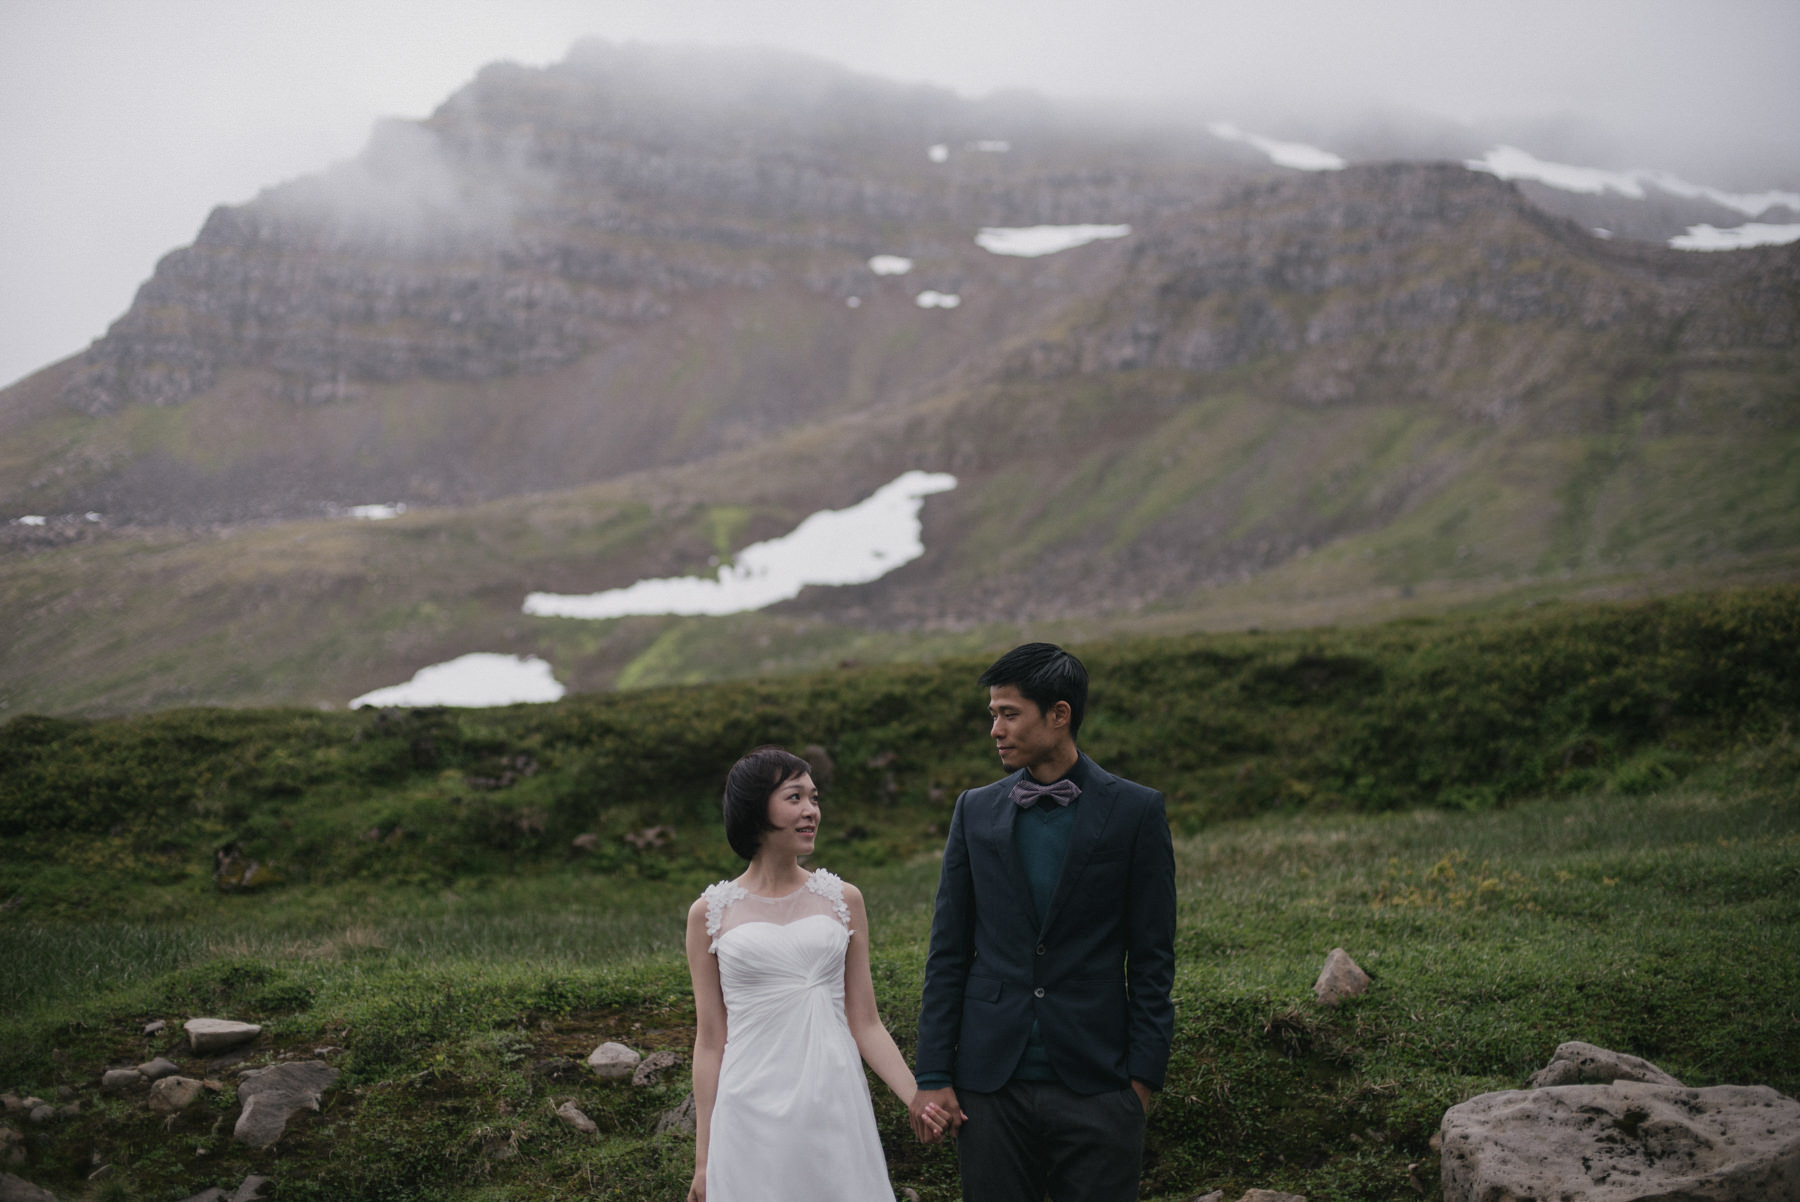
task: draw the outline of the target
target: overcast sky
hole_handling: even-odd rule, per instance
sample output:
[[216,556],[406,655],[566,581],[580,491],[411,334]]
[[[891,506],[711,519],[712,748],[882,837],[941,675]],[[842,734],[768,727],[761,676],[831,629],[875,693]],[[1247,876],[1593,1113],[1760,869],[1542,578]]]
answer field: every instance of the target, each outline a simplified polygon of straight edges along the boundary
[[1458,119],[1575,117],[1617,133],[1614,168],[1658,167],[1730,177],[1699,181],[1741,188],[1800,186],[1792,165],[1800,160],[1800,1],[1778,0],[832,0],[0,0],[0,386],[83,347],[123,311],[161,254],[191,241],[209,209],[356,154],[378,116],[423,117],[488,61],[554,62],[577,37],[773,45],[808,52],[878,75],[945,85],[971,95],[1020,86],[1055,95],[1187,103],[1199,118],[1235,118],[1278,100],[1299,109],[1383,103]]

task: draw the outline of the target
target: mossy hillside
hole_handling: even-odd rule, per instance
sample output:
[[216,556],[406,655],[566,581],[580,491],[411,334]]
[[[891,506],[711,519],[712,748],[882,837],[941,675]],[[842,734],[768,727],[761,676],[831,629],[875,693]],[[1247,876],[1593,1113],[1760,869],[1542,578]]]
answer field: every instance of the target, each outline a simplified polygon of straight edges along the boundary
[[[171,915],[218,905],[211,878],[224,858],[254,859],[268,891],[364,883],[438,889],[498,872],[704,881],[732,864],[713,834],[719,779],[734,757],[762,742],[824,747],[835,765],[827,790],[850,863],[899,862],[934,849],[957,791],[995,775],[981,691],[973,683],[987,657],[966,656],[927,663],[833,670],[810,676],[593,695],[510,709],[334,712],[189,710],[103,721],[24,717],[0,726],[0,888],[20,915],[117,914],[145,905],[148,888]],[[1736,747],[1778,736],[1800,709],[1800,591],[1782,587],[1615,606],[1549,606],[1514,614],[1347,629],[1077,644],[1095,678],[1082,744],[1108,767],[1164,789],[1174,827],[1188,833],[1222,819],[1276,812],[1491,807],[1528,794],[1673,781]],[[637,848],[623,836],[662,824],[677,833],[665,846]],[[596,834],[591,853],[573,850],[573,838]]]
[[[1518,1087],[1563,1039],[1579,1038],[1649,1057],[1691,1085],[1752,1082],[1800,1093],[1790,998],[1800,983],[1800,811],[1792,787],[1800,750],[1789,736],[1703,766],[1675,787],[1602,787],[1483,812],[1305,813],[1230,821],[1178,841],[1177,1034],[1169,1078],[1150,1118],[1144,1196],[1162,1201],[1260,1186],[1343,1200],[1439,1196],[1429,1139],[1445,1107],[1486,1090]],[[9,915],[0,931],[9,1000],[0,1024],[0,1078],[46,1096],[63,1083],[76,1088],[84,1111],[31,1143],[22,1174],[65,1195],[78,1189],[100,1154],[118,1197],[173,1198],[263,1172],[289,1197],[457,1198],[678,1197],[691,1167],[691,1143],[652,1128],[688,1089],[685,1072],[644,1090],[596,1083],[568,1064],[605,1039],[684,1052],[692,1040],[692,1013],[678,941],[691,884],[623,879],[600,891],[571,876],[502,876],[455,897],[377,886],[363,906],[271,915],[266,896],[173,924],[28,922]],[[271,1153],[248,1152],[229,1141],[230,1091],[171,1129],[135,1101],[101,1099],[95,1083],[106,1064],[181,1052],[178,1032],[144,1038],[144,1020],[224,1012],[268,1027],[251,1062],[322,1046],[344,1073],[319,1115],[302,1115]],[[829,841],[818,861],[852,875],[870,900],[877,999],[903,1050],[911,1047],[936,863],[858,866]],[[952,1155],[913,1144],[898,1106],[875,1084],[878,1117],[894,1181],[936,1201],[957,1197]],[[1343,945],[1375,976],[1371,992],[1333,1012],[1314,1003],[1309,986],[1327,949]],[[599,1138],[576,1137],[550,1111],[570,1097],[601,1126]]]

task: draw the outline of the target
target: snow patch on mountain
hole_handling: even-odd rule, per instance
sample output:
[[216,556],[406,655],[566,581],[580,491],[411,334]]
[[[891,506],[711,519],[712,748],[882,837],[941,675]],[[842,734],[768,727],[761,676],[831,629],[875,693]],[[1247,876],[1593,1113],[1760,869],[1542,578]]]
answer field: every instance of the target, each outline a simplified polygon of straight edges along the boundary
[[1736,193],[1690,182],[1668,172],[1648,170],[1616,171],[1546,161],[1516,147],[1501,145],[1490,150],[1483,158],[1464,161],[1467,168],[1488,173],[1505,180],[1528,180],[1569,192],[1596,195],[1610,191],[1634,199],[1645,199],[1647,186],[1680,198],[1707,200],[1750,217],[1760,216],[1773,208],[1784,207],[1800,214],[1800,193],[1772,190],[1756,193]]
[[993,254],[1024,257],[1038,257],[1077,247],[1097,240],[1123,238],[1132,232],[1129,224],[1110,225],[1083,224],[1079,225],[1043,225],[1028,227],[983,227],[974,239],[978,245]]
[[353,699],[348,706],[353,709],[363,706],[430,706],[480,707],[557,701],[565,694],[565,687],[555,679],[550,664],[539,658],[490,653],[470,653],[452,660],[420,669],[409,682],[371,691]]
[[1686,233],[1670,239],[1669,245],[1675,249],[1695,251],[1716,251],[1746,249],[1751,247],[1785,245],[1800,241],[1800,224],[1782,224],[1748,223],[1739,227],[1719,228],[1706,224],[1690,226]]
[[1216,121],[1208,124],[1208,131],[1220,139],[1249,145],[1265,154],[1274,164],[1299,170],[1315,171],[1342,170],[1348,165],[1346,160],[1335,154],[1306,144],[1273,140],[1241,130],[1230,122]]
[[585,595],[529,594],[522,610],[531,615],[599,619],[644,614],[720,615],[757,610],[797,596],[808,585],[836,586],[871,582],[924,554],[920,511],[924,497],[955,488],[957,481],[953,475],[909,470],[852,508],[814,512],[786,536],[747,546],[713,577],[696,576],[641,580],[630,587]]

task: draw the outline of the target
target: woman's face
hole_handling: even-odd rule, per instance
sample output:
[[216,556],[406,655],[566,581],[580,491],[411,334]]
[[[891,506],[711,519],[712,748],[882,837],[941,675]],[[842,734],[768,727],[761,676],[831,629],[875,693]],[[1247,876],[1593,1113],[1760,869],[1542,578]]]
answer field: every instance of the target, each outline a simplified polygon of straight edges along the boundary
[[782,855],[805,856],[813,851],[821,815],[818,799],[818,791],[810,775],[803,773],[782,783],[770,797],[768,818],[774,828],[764,833],[762,849]]

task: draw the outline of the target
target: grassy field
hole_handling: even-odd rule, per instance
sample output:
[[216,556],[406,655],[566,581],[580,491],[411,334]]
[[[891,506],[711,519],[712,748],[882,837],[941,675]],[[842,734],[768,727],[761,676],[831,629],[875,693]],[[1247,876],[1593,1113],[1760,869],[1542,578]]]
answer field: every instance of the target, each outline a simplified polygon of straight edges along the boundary
[[[75,1096],[82,1114],[29,1130],[19,1173],[67,1198],[174,1200],[264,1172],[283,1198],[679,1198],[691,1167],[691,1143],[653,1127],[688,1092],[685,1072],[644,1089],[598,1083],[574,1065],[602,1040],[687,1052],[693,1016],[678,940],[685,904],[734,864],[711,815],[721,758],[765,737],[825,745],[837,763],[818,862],[858,883],[870,899],[877,997],[901,1047],[911,1047],[941,826],[956,788],[992,777],[968,662],[465,713],[178,712],[101,724],[15,718],[0,737],[0,1087]],[[1581,1039],[1648,1057],[1689,1084],[1760,1083],[1800,1095],[1800,747],[1792,589],[1652,605],[1538,612],[1527,617],[1083,647],[1097,680],[1089,746],[1101,761],[1169,791],[1180,877],[1176,1044],[1169,1079],[1151,1117],[1144,1197],[1173,1201],[1212,1189],[1285,1188],[1320,1200],[1436,1197],[1431,1136],[1445,1107],[1480,1092],[1518,1086],[1564,1040]],[[321,1114],[302,1116],[269,1153],[231,1142],[232,1082],[168,1127],[139,1102],[99,1094],[102,1070],[166,1053],[197,1074],[172,1033],[144,1037],[144,1023],[208,1014],[265,1023],[252,1063],[320,1048],[344,1072]],[[894,1180],[933,1200],[956,1197],[953,1150],[912,1145],[897,1103],[876,1095]],[[1375,978],[1370,993],[1333,1011],[1312,1000],[1311,982],[1330,948],[1343,945]],[[266,865],[262,888],[221,888],[212,875],[220,851]],[[599,1137],[578,1136],[551,1113],[570,1097],[601,1126]],[[636,851],[622,836],[653,822],[674,828],[667,845]],[[582,830],[601,836],[591,854],[569,846]]]

